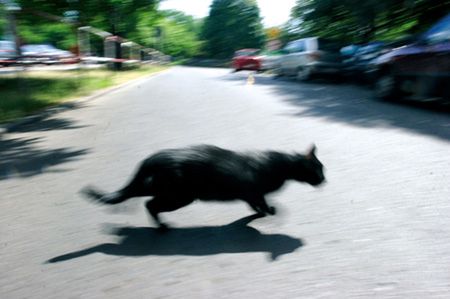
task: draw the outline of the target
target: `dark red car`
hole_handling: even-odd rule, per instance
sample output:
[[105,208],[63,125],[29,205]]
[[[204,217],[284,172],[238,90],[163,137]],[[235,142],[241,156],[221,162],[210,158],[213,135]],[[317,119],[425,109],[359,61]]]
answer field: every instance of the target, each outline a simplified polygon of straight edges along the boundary
[[372,71],[375,76],[375,91],[377,96],[384,99],[394,100],[406,97],[415,100],[439,100],[443,99],[448,103],[450,98],[450,14],[448,14],[417,39],[416,41],[408,45],[397,48],[377,58],[373,64]]
[[249,70],[260,71],[261,69],[261,56],[259,55],[260,51],[259,49],[242,49],[235,52],[232,62],[232,67],[233,67],[235,71],[245,70]]

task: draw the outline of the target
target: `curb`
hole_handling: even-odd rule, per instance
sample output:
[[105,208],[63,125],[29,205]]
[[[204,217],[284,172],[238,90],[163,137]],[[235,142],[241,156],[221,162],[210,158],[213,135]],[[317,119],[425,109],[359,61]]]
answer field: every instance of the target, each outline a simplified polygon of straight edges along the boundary
[[9,133],[13,131],[22,126],[30,124],[46,118],[57,113],[72,109],[73,105],[80,102],[90,101],[105,95],[119,90],[149,78],[160,74],[167,71],[168,69],[152,73],[147,76],[140,77],[121,84],[104,89],[98,90],[87,96],[77,98],[73,99],[67,101],[45,109],[41,112],[34,115],[27,116],[15,121],[1,125],[0,126],[0,138],[5,134]]

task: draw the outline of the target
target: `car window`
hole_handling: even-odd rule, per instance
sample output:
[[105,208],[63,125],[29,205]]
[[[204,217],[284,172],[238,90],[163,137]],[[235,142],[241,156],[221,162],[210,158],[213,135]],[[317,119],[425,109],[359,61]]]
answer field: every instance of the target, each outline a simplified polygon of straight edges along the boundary
[[431,44],[438,43],[446,41],[450,41],[450,15],[448,15],[431,28],[430,30],[426,32],[425,37],[426,41]]
[[27,46],[22,46],[21,49],[22,51],[29,52],[33,51],[33,47]]
[[14,49],[14,43],[9,41],[0,41],[0,48],[5,49]]
[[305,42],[305,40],[295,40],[297,41],[290,42],[284,49],[290,53],[304,52],[306,47]]
[[257,50],[239,50],[241,51],[236,51],[234,56],[236,57],[243,56],[250,56],[257,55],[259,51]]
[[58,50],[51,45],[41,44],[38,45],[25,45],[21,47],[22,51],[29,52],[40,52],[53,51]]
[[294,42],[289,42],[291,43],[288,43],[284,49],[284,51],[288,52],[286,53],[291,53],[295,52],[295,46]]
[[341,51],[339,50],[343,47],[342,46],[339,42],[327,39],[321,38],[319,38],[318,41],[319,46],[318,46],[320,50],[331,51]]

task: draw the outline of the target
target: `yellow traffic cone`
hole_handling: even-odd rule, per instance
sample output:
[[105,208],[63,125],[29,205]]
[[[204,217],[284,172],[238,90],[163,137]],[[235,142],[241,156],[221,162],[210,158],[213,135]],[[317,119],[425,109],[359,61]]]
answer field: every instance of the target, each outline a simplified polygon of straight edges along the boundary
[[250,73],[247,79],[247,85],[253,85],[255,83],[255,79],[252,73]]

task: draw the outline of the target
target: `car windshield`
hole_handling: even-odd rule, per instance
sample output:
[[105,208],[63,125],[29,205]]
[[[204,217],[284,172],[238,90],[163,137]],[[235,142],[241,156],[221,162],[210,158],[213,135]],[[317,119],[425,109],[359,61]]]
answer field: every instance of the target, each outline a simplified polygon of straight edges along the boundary
[[236,57],[241,56],[253,56],[258,54],[259,50],[239,50],[241,51],[236,51],[235,55]]
[[322,38],[319,38],[318,42],[319,44],[319,49],[329,51],[340,51],[341,47],[342,49],[342,44],[336,41]]
[[359,49],[358,49],[357,53],[360,54],[364,54],[376,52],[381,50],[383,46],[383,44],[379,43],[373,43],[375,44],[371,44],[364,46],[363,46]]
[[261,53],[262,55],[273,56],[279,55],[283,54],[283,51],[281,50],[265,50],[267,51],[262,51]]
[[0,41],[0,49],[2,49],[13,50],[14,48],[14,43],[10,41]]
[[424,34],[425,38],[432,42],[450,41],[450,14],[449,14],[440,21]]
[[54,51],[57,49],[50,45],[26,45],[22,47],[22,50],[25,52],[43,52]]
[[299,39],[301,40],[296,40],[289,43],[286,46],[283,50],[288,53],[291,53],[302,52],[306,51],[306,39]]

